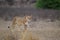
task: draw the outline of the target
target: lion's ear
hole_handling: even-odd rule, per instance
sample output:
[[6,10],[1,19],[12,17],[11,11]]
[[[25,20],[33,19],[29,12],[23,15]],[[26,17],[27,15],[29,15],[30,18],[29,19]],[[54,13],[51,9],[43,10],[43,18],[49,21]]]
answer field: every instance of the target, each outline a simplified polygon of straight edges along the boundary
[[32,17],[32,13],[30,16]]

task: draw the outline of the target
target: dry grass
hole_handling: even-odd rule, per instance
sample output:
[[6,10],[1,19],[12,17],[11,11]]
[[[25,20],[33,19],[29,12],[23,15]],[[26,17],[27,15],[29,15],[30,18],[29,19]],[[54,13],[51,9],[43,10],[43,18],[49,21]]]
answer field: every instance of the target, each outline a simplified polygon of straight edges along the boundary
[[[41,21],[32,22],[32,23],[31,27],[33,28],[28,28],[29,30],[22,34],[23,33],[19,32],[18,31],[13,34],[11,33],[7,27],[10,22],[11,21],[8,21],[0,20],[0,40],[19,40],[17,39],[22,40],[60,40],[60,28],[59,23],[60,21],[50,22],[46,22],[42,20],[43,21],[39,20]],[[15,35],[16,35],[16,36],[15,37]],[[22,35],[23,35],[23,36],[22,37]]]
[[38,35],[34,33],[34,34],[31,32],[27,30],[24,32],[23,32],[22,36],[23,34],[22,40],[39,40],[38,36],[36,36]]
[[[17,31],[17,32],[14,32],[14,34],[11,33],[11,32],[8,31],[5,31],[5,32],[1,32],[1,36],[0,37],[2,38],[0,40],[38,40],[39,39],[36,33],[33,33],[31,31],[27,30],[25,32],[19,32]],[[2,37],[1,36],[2,36]]]
[[26,29],[25,32],[22,33],[22,40],[32,40],[32,35],[30,31],[29,33]]

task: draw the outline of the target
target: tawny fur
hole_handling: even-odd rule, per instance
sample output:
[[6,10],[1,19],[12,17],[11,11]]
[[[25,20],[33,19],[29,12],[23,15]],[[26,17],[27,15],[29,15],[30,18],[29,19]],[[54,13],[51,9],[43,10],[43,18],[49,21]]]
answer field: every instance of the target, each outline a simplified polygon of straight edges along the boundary
[[16,27],[16,25],[20,27],[20,26],[24,26],[25,31],[29,25],[30,20],[31,22],[32,16],[27,16],[21,17],[15,16],[12,21],[12,23],[11,27],[14,28]]

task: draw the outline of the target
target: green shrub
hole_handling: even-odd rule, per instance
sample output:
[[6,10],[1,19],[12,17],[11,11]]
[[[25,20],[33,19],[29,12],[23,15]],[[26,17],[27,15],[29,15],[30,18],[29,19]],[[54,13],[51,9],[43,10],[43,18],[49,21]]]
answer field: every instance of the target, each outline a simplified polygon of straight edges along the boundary
[[60,0],[37,0],[36,5],[37,8],[43,8],[54,9],[60,9]]

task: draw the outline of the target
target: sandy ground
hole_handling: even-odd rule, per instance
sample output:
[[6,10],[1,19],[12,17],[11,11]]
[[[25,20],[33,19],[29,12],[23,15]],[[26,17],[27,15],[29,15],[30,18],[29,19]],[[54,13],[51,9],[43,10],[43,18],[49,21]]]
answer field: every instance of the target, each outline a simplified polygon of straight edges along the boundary
[[[59,26],[60,22],[60,21],[50,22],[46,22],[46,20],[37,20],[39,21],[31,22],[31,26],[32,27],[28,28],[32,33],[37,35],[39,38],[39,40],[60,40],[60,24]],[[2,19],[0,19],[0,40],[7,40],[5,39],[7,36],[8,35],[10,34],[8,27],[8,26],[11,21],[5,21]],[[10,37],[10,40],[17,40],[15,39],[10,35],[11,39]]]

